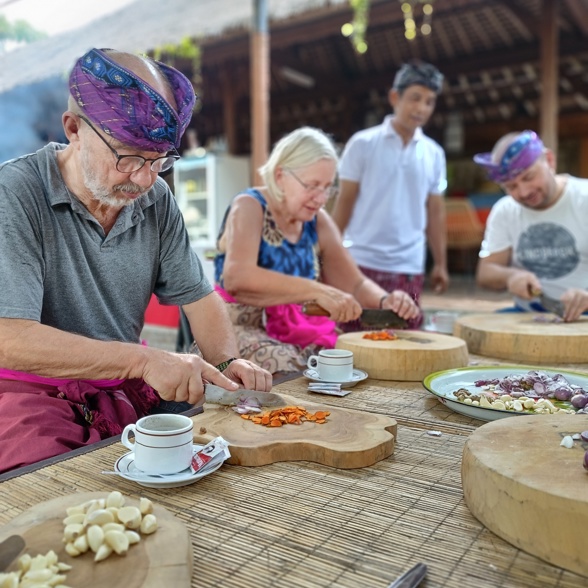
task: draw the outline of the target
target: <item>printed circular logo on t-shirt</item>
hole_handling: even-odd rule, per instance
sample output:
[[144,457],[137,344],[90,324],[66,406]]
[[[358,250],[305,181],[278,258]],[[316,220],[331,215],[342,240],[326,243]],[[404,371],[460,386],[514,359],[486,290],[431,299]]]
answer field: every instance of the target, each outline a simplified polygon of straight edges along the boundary
[[551,223],[539,223],[531,226],[523,232],[518,242],[516,251],[518,260],[524,268],[536,274],[539,278],[550,279],[556,279],[571,273],[579,264],[580,256],[576,246],[576,242],[572,234],[562,226]]

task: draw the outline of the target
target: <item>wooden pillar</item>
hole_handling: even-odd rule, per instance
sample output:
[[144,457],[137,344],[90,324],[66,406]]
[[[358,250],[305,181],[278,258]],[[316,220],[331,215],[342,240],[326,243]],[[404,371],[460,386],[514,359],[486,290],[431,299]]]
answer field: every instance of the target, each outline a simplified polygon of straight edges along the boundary
[[252,178],[254,185],[259,185],[260,179],[257,170],[267,160],[269,153],[269,98],[270,94],[269,81],[269,41],[267,9],[267,0],[252,0],[254,4],[254,18],[251,39],[251,149]]
[[221,73],[222,93],[223,119],[223,126],[227,143],[227,152],[232,155],[237,154],[237,143],[236,108],[237,93],[234,82],[231,78],[230,72],[232,68],[226,66]]
[[558,97],[559,89],[558,85],[559,81],[558,70],[559,66],[558,19],[559,10],[558,5],[558,0],[543,0],[541,12],[542,16],[540,26],[541,48],[541,89],[540,112],[540,126],[539,133],[545,145],[557,154],[558,142],[558,128],[559,106]]

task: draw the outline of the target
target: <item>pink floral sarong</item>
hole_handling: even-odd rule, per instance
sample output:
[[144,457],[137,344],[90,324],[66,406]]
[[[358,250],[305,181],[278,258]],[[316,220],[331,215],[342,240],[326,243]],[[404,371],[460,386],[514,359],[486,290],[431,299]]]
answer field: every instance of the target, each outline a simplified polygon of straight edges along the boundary
[[264,309],[237,303],[233,297],[217,285],[215,289],[227,303],[228,312],[232,322],[241,357],[254,362],[273,374],[278,373],[298,372],[305,368],[308,357],[325,347],[330,348],[335,346],[337,335],[334,322],[325,317],[310,317],[302,313],[299,305],[281,305]]

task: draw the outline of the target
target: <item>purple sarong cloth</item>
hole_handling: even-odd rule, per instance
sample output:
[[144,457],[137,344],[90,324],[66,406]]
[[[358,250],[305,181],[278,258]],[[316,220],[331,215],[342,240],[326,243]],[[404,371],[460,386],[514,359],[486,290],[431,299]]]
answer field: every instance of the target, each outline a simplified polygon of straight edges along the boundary
[[124,427],[145,415],[159,403],[161,397],[141,379],[126,380],[107,388],[98,386],[89,382],[74,380],[67,381],[57,380],[51,384],[51,378],[42,378],[46,383],[4,378],[0,380],[0,473],[43,460],[121,433]]

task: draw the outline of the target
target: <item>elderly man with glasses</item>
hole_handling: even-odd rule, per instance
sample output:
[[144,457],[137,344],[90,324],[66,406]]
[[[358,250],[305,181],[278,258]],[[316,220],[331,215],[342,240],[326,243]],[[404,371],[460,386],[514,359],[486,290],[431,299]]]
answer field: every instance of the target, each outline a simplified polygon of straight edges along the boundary
[[588,232],[585,227],[588,216],[588,180],[555,173],[555,157],[534,131],[508,133],[498,141],[491,152],[476,155],[473,160],[486,170],[490,179],[499,184],[507,194],[494,205],[489,216],[477,271],[477,281],[481,286],[493,289],[506,289],[515,296],[516,310],[545,311],[536,297],[541,293],[560,301],[564,321],[573,321],[588,310]]
[[[264,391],[271,388],[271,374],[240,357],[225,307],[203,274],[201,264],[191,249],[182,216],[170,191],[158,173],[170,168],[178,157],[176,149],[192,115],[195,97],[190,81],[176,70],[153,60],[115,51],[92,49],[75,63],[69,79],[70,99],[62,120],[68,145],[52,143],[34,153],[0,165],[0,283],[0,472],[42,460],[120,433],[125,425],[158,408],[161,400],[195,403],[203,398],[205,380],[234,391],[239,385]],[[140,337],[146,309],[153,293],[164,304],[182,306],[203,356],[178,354],[141,345]]]

